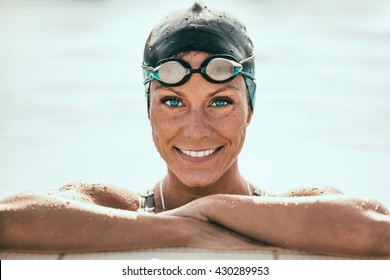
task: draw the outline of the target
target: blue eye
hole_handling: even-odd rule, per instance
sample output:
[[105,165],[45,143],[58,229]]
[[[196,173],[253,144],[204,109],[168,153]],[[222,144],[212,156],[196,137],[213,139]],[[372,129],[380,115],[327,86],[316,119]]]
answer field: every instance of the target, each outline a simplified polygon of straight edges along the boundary
[[178,107],[183,105],[181,101],[179,99],[171,97],[168,97],[164,98],[160,101],[170,107]]
[[225,98],[221,99],[214,100],[214,101],[211,106],[218,107],[222,107],[226,106],[230,104],[232,104],[232,100],[229,98]]
[[214,102],[214,103],[216,107],[220,107],[225,106],[227,102],[224,100],[218,100]]

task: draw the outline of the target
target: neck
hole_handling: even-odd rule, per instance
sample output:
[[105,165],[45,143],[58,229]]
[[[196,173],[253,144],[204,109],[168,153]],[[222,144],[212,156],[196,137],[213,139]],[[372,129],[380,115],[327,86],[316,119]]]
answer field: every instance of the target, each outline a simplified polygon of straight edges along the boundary
[[[201,197],[217,194],[225,194],[248,195],[247,181],[241,176],[238,170],[237,163],[234,163],[225,174],[216,181],[204,186],[189,186],[183,183],[174,173],[169,170],[167,176],[163,179],[161,184],[162,194],[165,204],[167,210],[179,207]],[[158,185],[159,191],[158,189],[159,195],[157,201],[159,200],[158,206],[161,204],[161,209],[163,208],[161,201],[160,185]]]

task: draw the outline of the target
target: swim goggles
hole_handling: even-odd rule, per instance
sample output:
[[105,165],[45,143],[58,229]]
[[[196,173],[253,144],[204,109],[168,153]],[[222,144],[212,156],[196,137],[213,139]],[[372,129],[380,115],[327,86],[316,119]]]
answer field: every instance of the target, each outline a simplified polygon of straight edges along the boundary
[[224,83],[233,80],[238,73],[245,77],[254,80],[254,76],[248,73],[243,71],[243,64],[248,61],[254,59],[254,55],[238,62],[233,56],[227,55],[213,55],[203,61],[199,69],[192,69],[189,63],[179,58],[169,58],[160,60],[154,68],[144,63],[142,65],[144,72],[144,86],[153,80],[156,80],[164,86],[179,86],[187,82],[194,73],[198,73],[202,75],[203,78],[212,83]]

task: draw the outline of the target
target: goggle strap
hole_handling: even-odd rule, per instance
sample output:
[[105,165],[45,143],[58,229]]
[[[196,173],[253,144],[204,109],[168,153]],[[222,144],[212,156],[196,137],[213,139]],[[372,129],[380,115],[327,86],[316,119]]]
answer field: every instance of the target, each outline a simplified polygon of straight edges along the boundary
[[150,78],[148,78],[144,80],[144,85],[145,85],[151,82],[154,78],[152,77]]
[[240,61],[237,63],[241,64],[245,63],[250,60],[254,59],[255,55],[254,53],[252,56],[251,54],[251,56]]
[[255,77],[252,75],[246,72],[241,71],[240,73],[241,75],[246,77],[252,80],[255,80]]

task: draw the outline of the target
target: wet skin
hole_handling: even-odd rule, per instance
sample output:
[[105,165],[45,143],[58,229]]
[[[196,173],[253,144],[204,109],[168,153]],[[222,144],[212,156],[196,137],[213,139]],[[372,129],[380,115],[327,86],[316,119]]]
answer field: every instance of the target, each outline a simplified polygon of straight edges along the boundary
[[[151,85],[149,118],[151,123],[154,143],[158,151],[167,164],[168,174],[163,183],[165,195],[172,209],[190,201],[195,197],[219,193],[248,194],[245,183],[238,170],[237,157],[243,147],[247,126],[250,121],[252,114],[249,107],[246,87],[242,76],[238,75],[230,82],[219,84],[210,83],[199,74],[193,74],[188,82],[180,86],[174,87],[167,87],[160,85],[157,81],[153,81]],[[186,54],[181,57],[190,64],[193,69],[197,69],[209,54],[196,52]],[[181,203],[169,196],[174,193],[176,198],[181,197]]]

